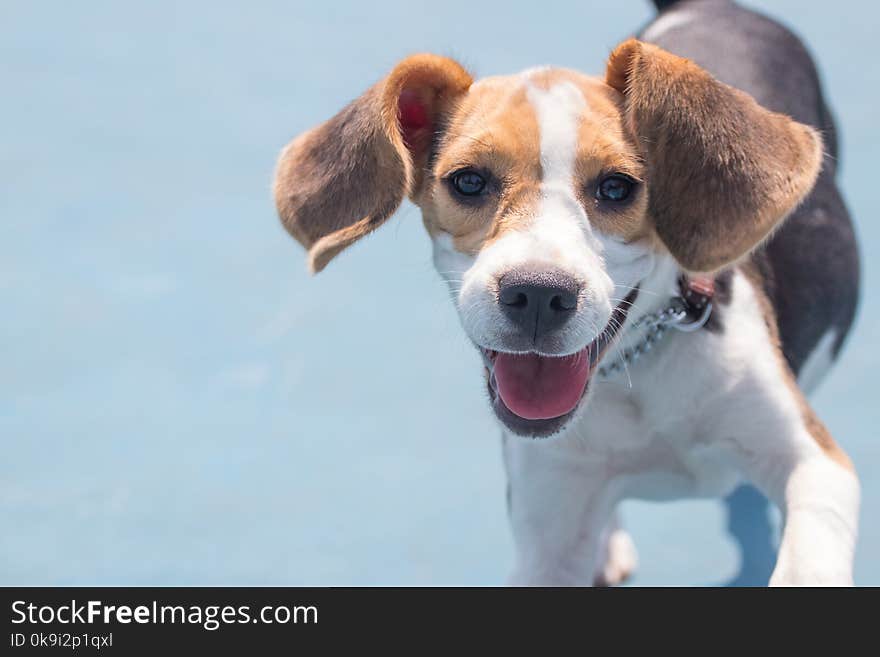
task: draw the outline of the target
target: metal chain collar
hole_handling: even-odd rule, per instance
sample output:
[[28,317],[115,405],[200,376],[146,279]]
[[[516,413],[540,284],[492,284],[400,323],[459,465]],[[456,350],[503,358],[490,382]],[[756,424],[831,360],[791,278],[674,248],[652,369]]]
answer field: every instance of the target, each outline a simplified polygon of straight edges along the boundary
[[665,334],[669,327],[684,332],[693,332],[703,327],[707,322],[712,311],[712,303],[708,302],[700,311],[698,315],[693,314],[693,307],[680,297],[673,297],[669,306],[658,311],[644,315],[633,324],[631,330],[645,329],[645,335],[641,341],[634,346],[622,349],[611,363],[598,367],[598,374],[603,378],[608,378],[611,374],[621,371],[628,365],[635,362],[643,355],[650,351],[653,347]]

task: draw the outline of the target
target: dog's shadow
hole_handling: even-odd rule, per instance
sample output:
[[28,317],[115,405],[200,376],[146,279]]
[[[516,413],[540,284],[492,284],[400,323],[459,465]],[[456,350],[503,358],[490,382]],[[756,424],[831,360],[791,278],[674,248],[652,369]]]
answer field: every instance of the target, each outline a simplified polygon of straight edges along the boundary
[[723,585],[736,587],[747,586],[767,586],[776,561],[777,553],[774,528],[770,518],[770,502],[754,486],[742,485],[724,499],[727,515],[727,530],[736,543],[740,554],[740,568],[738,573]]

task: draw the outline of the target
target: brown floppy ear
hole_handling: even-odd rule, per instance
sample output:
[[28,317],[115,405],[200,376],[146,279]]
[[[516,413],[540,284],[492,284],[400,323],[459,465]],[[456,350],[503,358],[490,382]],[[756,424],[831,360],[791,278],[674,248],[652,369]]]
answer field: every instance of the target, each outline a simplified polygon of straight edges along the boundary
[[274,190],[277,209],[285,228],[309,250],[309,267],[312,272],[321,271],[334,256],[358,239],[378,227],[396,211],[406,194],[415,195],[420,185],[433,136],[444,116],[472,83],[472,77],[454,60],[422,53],[405,59],[384,79],[328,121],[295,138],[282,152],[276,171]]
[[605,81],[624,95],[626,128],[638,139],[646,163],[649,186],[649,207],[658,235],[678,262],[689,271],[712,272],[750,253],[810,192],[820,170],[823,151],[821,139],[813,129],[760,107],[752,97],[718,81],[694,63],[671,54],[655,46],[632,39],[618,46],[609,58]]

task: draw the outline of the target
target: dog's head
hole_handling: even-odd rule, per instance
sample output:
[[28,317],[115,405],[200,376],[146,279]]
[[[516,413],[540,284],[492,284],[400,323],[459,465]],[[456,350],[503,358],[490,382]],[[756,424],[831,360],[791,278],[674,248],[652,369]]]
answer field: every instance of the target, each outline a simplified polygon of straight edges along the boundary
[[811,189],[821,165],[821,140],[812,129],[760,107],[751,97],[717,81],[694,63],[632,39],[612,52],[604,80],[563,69],[535,69],[516,75],[475,81],[456,61],[433,55],[417,55],[404,60],[385,78],[327,122],[298,137],[282,152],[275,183],[276,202],[284,225],[309,251],[310,268],[317,272],[346,247],[382,224],[407,196],[421,208],[439,272],[449,282],[464,329],[484,355],[493,405],[499,418],[516,434],[549,435],[566,425],[587,394],[591,373],[622,323],[642,281],[665,258],[692,272],[712,272],[745,256],[781,222]]

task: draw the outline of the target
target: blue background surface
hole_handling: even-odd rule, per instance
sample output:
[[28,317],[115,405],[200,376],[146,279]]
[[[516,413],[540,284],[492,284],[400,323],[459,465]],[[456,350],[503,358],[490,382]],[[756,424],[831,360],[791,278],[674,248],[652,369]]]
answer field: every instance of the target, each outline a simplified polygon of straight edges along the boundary
[[[466,342],[432,263],[416,208],[407,204],[383,230],[352,248],[315,279],[307,277],[302,250],[281,230],[269,192],[276,153],[291,137],[336,112],[409,53],[428,50],[457,57],[479,75],[514,72],[538,64],[564,65],[599,74],[611,48],[653,15],[649,3],[638,1],[527,2],[395,2],[117,3],[6,2],[0,5],[0,458],[0,584],[501,584],[512,562],[497,427],[485,402],[479,361]],[[815,53],[843,134],[843,189],[857,222],[864,254],[864,295],[857,329],[839,365],[814,398],[820,414],[857,464],[865,487],[856,581],[880,585],[880,442],[877,435],[880,314],[877,304],[879,239],[876,169],[880,72],[875,56],[879,9],[871,2],[810,3],[766,0],[756,4],[795,27]],[[670,504],[626,503],[623,516],[641,554],[637,584],[713,584],[733,578],[740,567],[719,502],[694,501]]]

